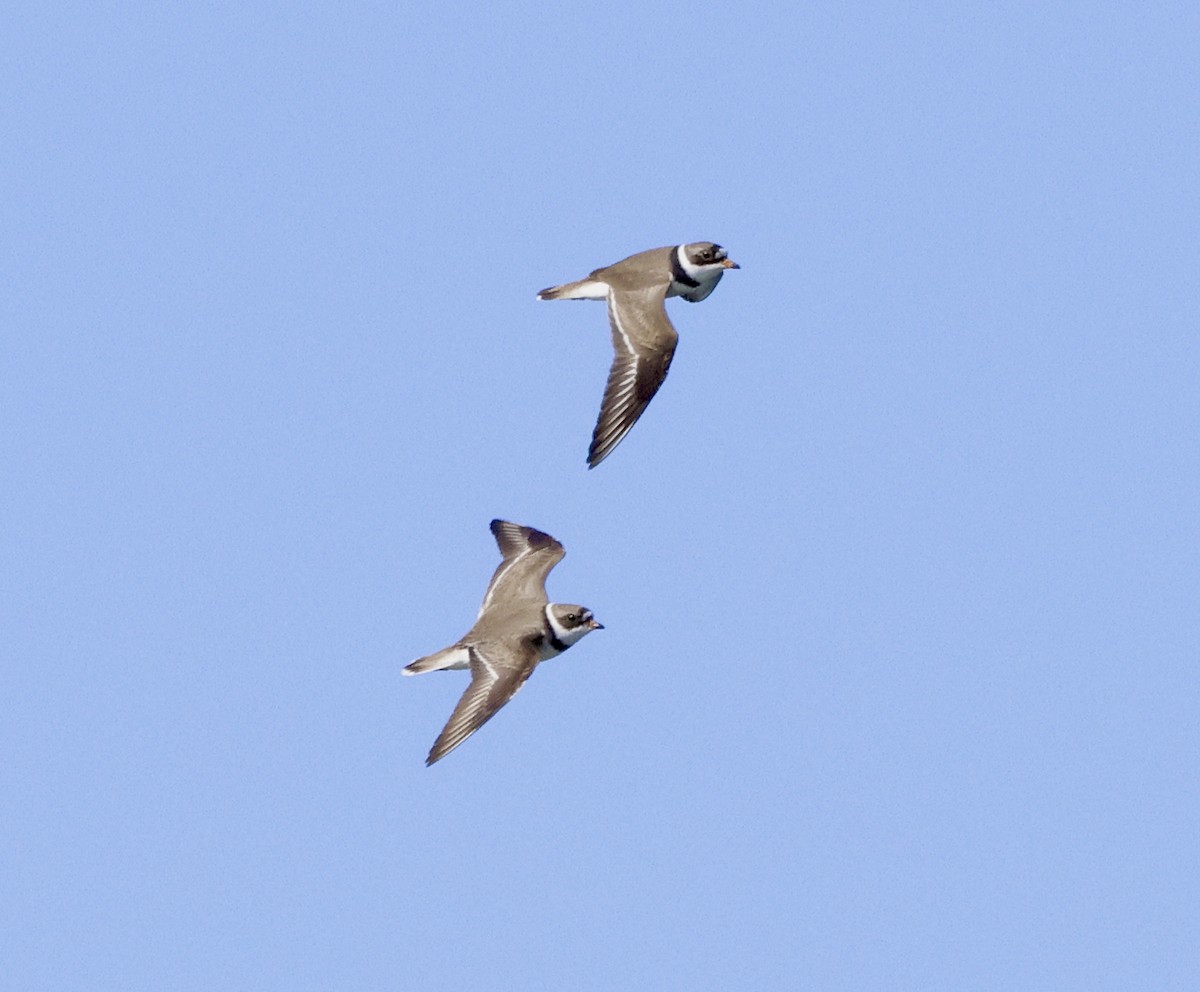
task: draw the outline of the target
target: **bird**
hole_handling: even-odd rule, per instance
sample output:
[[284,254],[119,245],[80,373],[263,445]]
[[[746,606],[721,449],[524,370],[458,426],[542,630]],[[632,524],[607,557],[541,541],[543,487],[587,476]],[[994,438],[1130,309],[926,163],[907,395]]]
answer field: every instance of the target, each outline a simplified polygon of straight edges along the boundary
[[606,300],[615,354],[588,454],[589,470],[604,460],[631,429],[665,380],[679,338],[665,311],[665,299],[678,295],[690,302],[701,302],[711,294],[726,270],[740,268],[720,245],[708,241],[645,250],[594,272],[584,279],[541,290],[536,297],[541,300]]
[[466,635],[447,648],[413,661],[402,670],[408,676],[432,671],[470,669],[471,681],[427,755],[426,766],[430,766],[459,746],[502,708],[526,681],[540,662],[558,656],[591,631],[604,629],[588,608],[580,605],[549,603],[544,584],[551,569],[566,555],[563,545],[545,532],[496,518],[489,524],[503,557],[490,582],[474,624]]

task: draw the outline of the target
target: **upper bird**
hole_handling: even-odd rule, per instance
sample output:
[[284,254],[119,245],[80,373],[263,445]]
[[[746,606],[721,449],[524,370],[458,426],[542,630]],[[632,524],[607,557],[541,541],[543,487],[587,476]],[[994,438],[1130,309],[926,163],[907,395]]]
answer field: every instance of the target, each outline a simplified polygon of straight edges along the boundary
[[491,580],[473,628],[452,646],[408,664],[402,671],[407,676],[431,671],[470,668],[472,680],[428,754],[426,765],[431,765],[462,743],[511,699],[540,662],[559,655],[591,631],[604,628],[583,606],[549,603],[544,584],[550,571],[566,555],[563,546],[551,536],[536,529],[495,519],[489,524],[503,557]]
[[615,354],[588,456],[589,469],[597,466],[616,446],[636,422],[665,379],[679,338],[665,311],[665,298],[679,296],[690,302],[699,302],[710,295],[726,270],[739,268],[720,245],[705,241],[644,251],[592,272],[587,278],[542,290],[536,295],[543,300],[572,299],[606,300]]

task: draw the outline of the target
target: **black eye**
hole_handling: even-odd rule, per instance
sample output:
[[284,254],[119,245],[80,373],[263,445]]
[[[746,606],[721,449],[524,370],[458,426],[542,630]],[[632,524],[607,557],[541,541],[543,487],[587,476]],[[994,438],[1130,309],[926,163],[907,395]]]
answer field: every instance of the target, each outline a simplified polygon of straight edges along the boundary
[[570,622],[574,622],[578,619],[577,615],[573,613],[568,613],[565,619]]

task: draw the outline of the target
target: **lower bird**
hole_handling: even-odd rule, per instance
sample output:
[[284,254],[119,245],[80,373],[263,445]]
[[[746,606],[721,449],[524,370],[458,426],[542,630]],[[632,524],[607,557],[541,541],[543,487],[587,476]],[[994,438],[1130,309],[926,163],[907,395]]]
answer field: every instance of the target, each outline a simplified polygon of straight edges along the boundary
[[441,670],[470,669],[472,680],[428,754],[426,765],[432,765],[465,741],[513,697],[539,663],[559,655],[591,631],[603,628],[589,609],[581,606],[550,603],[544,587],[549,572],[566,555],[562,544],[541,530],[495,519],[489,524],[503,557],[488,586],[476,622],[466,635],[449,647],[413,662],[402,670],[406,676]]
[[585,279],[541,290],[537,295],[542,300],[577,299],[606,300],[615,354],[588,454],[588,467],[593,468],[606,458],[634,425],[664,381],[679,338],[665,311],[665,298],[680,296],[690,302],[699,302],[710,296],[726,269],[739,269],[721,246],[707,241],[646,250],[593,272]]

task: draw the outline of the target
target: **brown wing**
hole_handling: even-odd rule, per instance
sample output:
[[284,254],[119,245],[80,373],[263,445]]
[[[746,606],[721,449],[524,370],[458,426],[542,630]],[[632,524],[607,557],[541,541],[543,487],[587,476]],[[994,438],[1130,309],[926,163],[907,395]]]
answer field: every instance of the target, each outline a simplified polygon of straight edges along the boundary
[[522,640],[515,649],[489,644],[469,648],[472,680],[432,747],[426,760],[427,767],[439,760],[462,743],[504,706],[531,675],[538,662],[536,647],[531,640]]
[[478,615],[480,618],[498,599],[508,611],[531,605],[540,607],[548,601],[545,589],[546,578],[551,570],[565,556],[565,549],[556,539],[536,529],[505,521],[493,520],[490,526],[504,559],[497,568],[490,582]]
[[612,290],[607,301],[615,355],[588,455],[589,468],[594,468],[615,448],[642,414],[665,379],[678,341],[678,336],[666,315],[665,303],[666,285],[637,290]]

